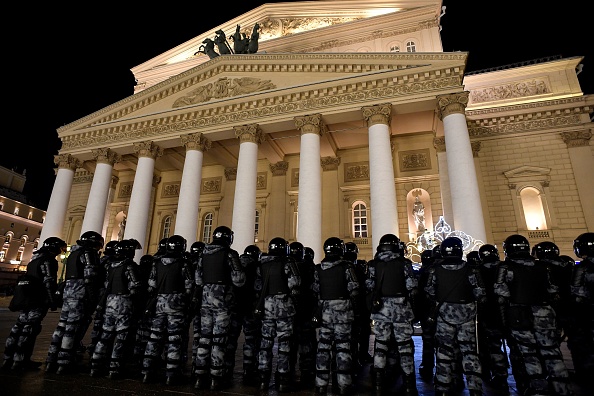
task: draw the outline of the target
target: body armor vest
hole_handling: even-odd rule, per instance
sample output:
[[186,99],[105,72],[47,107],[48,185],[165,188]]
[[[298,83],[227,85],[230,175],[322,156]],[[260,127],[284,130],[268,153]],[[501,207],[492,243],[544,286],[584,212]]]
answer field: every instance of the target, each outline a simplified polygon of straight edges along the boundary
[[510,302],[518,304],[537,305],[546,305],[550,302],[547,287],[547,271],[546,267],[538,265],[530,266],[514,263],[511,267],[513,271],[513,282],[509,285],[510,295]]
[[203,278],[204,284],[223,284],[227,285],[230,284],[231,278],[230,269],[226,261],[227,253],[227,249],[221,249],[212,254],[203,255],[202,260]]
[[44,277],[41,270],[41,264],[46,258],[45,254],[35,259],[29,262],[29,263],[26,270],[27,275],[30,275],[38,278],[42,280],[43,280]]
[[347,299],[349,296],[345,274],[346,266],[345,264],[339,264],[324,270],[319,267],[318,272],[320,287],[320,300],[328,300]]
[[159,293],[164,294],[180,293],[185,292],[185,286],[184,281],[181,275],[182,273],[182,260],[177,260],[174,262],[165,266],[162,262],[157,263],[157,284],[164,283]]
[[275,258],[274,260],[264,263],[263,263],[261,268],[262,272],[263,278],[269,277],[267,290],[264,291],[265,295],[288,294],[290,291],[288,287],[287,281],[287,277],[285,273],[284,267],[284,260],[281,258]]
[[84,267],[85,265],[79,257],[85,253],[85,249],[80,249],[75,251],[70,254],[67,260],[66,266],[66,270],[65,279],[84,279]]
[[118,265],[120,266],[110,268],[110,272],[109,276],[114,278],[111,283],[111,287],[110,294],[129,294],[128,282],[125,276],[125,270],[124,272],[125,265]]
[[437,301],[451,303],[468,303],[474,301],[472,287],[468,279],[468,273],[469,267],[467,265],[459,269],[450,270],[438,265],[435,269],[436,275],[438,280],[436,294]]
[[393,260],[385,262],[377,260],[375,263],[376,275],[376,282],[383,278],[381,286],[381,296],[386,297],[402,297],[406,296],[406,285],[404,271],[404,266],[400,260]]

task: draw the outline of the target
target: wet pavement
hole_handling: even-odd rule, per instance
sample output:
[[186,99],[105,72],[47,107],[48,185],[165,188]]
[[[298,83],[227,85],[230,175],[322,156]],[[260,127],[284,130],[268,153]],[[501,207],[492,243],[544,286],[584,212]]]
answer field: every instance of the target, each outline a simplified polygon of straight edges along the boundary
[[[143,383],[139,374],[116,380],[111,380],[105,377],[95,378],[89,376],[89,354],[84,354],[78,373],[67,375],[46,374],[43,369],[18,373],[0,370],[0,396],[52,396],[139,395],[241,395],[261,395],[278,396],[273,380],[268,392],[260,392],[257,387],[242,385],[241,339],[236,359],[233,386],[221,391],[195,390],[189,376],[189,369],[185,373],[184,383],[166,387],[163,380],[165,376],[155,378],[155,382],[150,384]],[[49,347],[51,336],[59,318],[59,311],[49,312],[43,323],[43,328],[37,340],[33,357],[35,361],[44,362]],[[370,364],[362,368],[354,379],[353,395],[373,395],[373,390],[370,373]],[[2,352],[5,340],[18,315],[5,308],[0,308],[0,338]],[[431,382],[425,382],[417,376],[417,385],[420,395],[433,396],[435,393]],[[594,395],[594,386],[587,387],[573,382],[576,396]],[[417,368],[421,360],[422,341],[420,335],[415,335],[415,364]],[[508,381],[510,388],[510,396],[519,395],[511,372]],[[297,390],[282,395],[314,395],[314,389]],[[573,367],[566,347],[563,343],[562,348],[567,366],[571,374]],[[504,394],[492,389],[485,383],[484,394],[488,396]],[[385,394],[396,395],[401,383],[395,382],[391,391]],[[468,391],[464,390],[458,395],[468,395]],[[330,386],[327,395],[332,395]],[[85,343],[89,341],[88,332]]]

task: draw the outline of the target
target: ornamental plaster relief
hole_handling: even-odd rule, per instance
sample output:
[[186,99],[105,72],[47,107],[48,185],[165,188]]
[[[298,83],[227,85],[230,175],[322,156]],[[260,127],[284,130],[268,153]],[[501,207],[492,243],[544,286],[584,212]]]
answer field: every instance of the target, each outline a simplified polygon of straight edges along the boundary
[[262,91],[269,90],[277,87],[269,80],[263,80],[258,78],[248,77],[235,78],[231,79],[226,77],[222,77],[215,82],[200,86],[194,89],[188,94],[177,99],[173,104],[173,108],[181,107],[210,101],[212,99],[220,99]]
[[519,81],[506,84],[488,87],[481,89],[475,89],[470,92],[469,103],[474,104],[502,100],[514,99],[516,98],[548,94],[552,92],[550,88],[550,81],[543,79],[532,79],[530,80]]
[[440,73],[443,77],[416,75],[388,79],[384,78],[369,82],[336,86],[323,89],[287,94],[255,101],[246,100],[245,102],[231,105],[223,105],[213,108],[188,111],[186,114],[164,117],[152,120],[151,125],[146,122],[140,122],[96,130],[91,134],[87,132],[62,138],[62,151],[84,147],[105,146],[117,142],[156,138],[169,133],[173,134],[202,131],[214,126],[244,124],[256,120],[261,124],[263,119],[281,116],[289,118],[291,114],[315,111],[319,113],[320,109],[345,106],[351,104],[364,104],[371,100],[376,101],[380,99],[392,100],[396,97],[425,92],[432,92],[439,89],[461,85],[461,77],[450,73]]
[[505,135],[535,131],[547,129],[556,128],[579,125],[582,123],[580,115],[562,116],[552,116],[547,118],[523,121],[519,120],[510,122],[506,124],[501,124],[485,126],[478,126],[470,124],[468,127],[470,137],[483,137],[501,135]]

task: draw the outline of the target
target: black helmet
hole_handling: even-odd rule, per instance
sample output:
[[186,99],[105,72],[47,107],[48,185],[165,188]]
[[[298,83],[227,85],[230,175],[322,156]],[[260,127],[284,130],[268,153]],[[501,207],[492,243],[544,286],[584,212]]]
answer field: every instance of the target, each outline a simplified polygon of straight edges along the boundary
[[45,248],[49,252],[55,255],[57,255],[66,251],[67,247],[67,246],[66,242],[61,239],[57,237],[48,237],[43,243],[42,247]]
[[167,251],[170,252],[184,252],[186,251],[187,243],[186,239],[180,235],[174,235],[170,237],[169,237],[167,241]]
[[473,250],[466,254],[466,260],[469,265],[473,267],[479,267],[481,263],[479,252]]
[[234,233],[229,227],[225,226],[219,226],[214,230],[213,237],[213,242],[214,244],[230,246],[233,242],[233,237]]
[[480,258],[483,263],[492,263],[500,260],[498,249],[493,245],[489,244],[485,244],[481,246],[480,247],[478,252]]
[[572,267],[575,265],[575,260],[569,256],[567,255],[560,255],[559,258],[565,265],[566,266],[568,265]]
[[261,254],[261,250],[258,246],[254,245],[248,245],[244,250],[244,254],[249,256],[256,260],[260,260]]
[[298,261],[302,261],[304,258],[304,247],[302,243],[296,241],[291,243],[290,243],[289,247],[290,251],[290,256],[294,258],[294,259]]
[[205,246],[205,243],[200,241],[197,241],[193,243],[190,248],[190,253],[193,255],[201,255]]
[[336,237],[329,237],[324,243],[323,248],[326,256],[334,256],[343,257],[345,250],[345,244],[340,238]]
[[142,267],[150,267],[152,266],[154,261],[154,257],[153,256],[149,254],[146,254],[142,256],[139,261],[139,265]]
[[268,254],[271,256],[282,256],[282,257],[290,255],[290,250],[289,245],[286,240],[280,237],[275,237],[269,242],[268,249]]
[[433,258],[433,254],[432,250],[424,250],[421,254],[420,256],[422,265],[430,265],[432,264],[434,260]]
[[507,237],[503,243],[503,248],[505,256],[511,258],[526,258],[530,256],[530,246],[528,240],[523,236],[518,234],[514,234]]
[[114,240],[110,240],[112,241],[107,242],[104,247],[104,251],[103,252],[104,256],[114,256],[115,254],[115,248],[118,243],[118,241]]
[[133,238],[131,238],[127,239],[135,245],[135,249],[142,249],[142,246],[139,241]]
[[575,255],[580,258],[590,257],[594,257],[594,232],[588,232],[580,235],[574,240],[573,247]]
[[312,262],[314,261],[315,253],[311,247],[305,247],[304,250],[304,259],[306,259]]
[[463,244],[461,239],[457,237],[446,237],[442,242],[440,246],[441,255],[444,259],[449,258],[456,258],[461,259],[463,256]]
[[432,251],[433,259],[439,259],[443,258],[441,252],[441,245],[437,245],[433,247]]
[[558,259],[560,251],[557,245],[550,241],[544,241],[537,244],[533,247],[531,252],[532,256],[540,260],[553,259]]
[[92,231],[86,231],[81,235],[79,240],[77,240],[77,244],[81,246],[85,246],[91,247],[97,250],[99,250],[103,247],[104,243],[104,239],[98,232]]
[[349,261],[355,263],[358,257],[359,250],[357,245],[353,242],[346,242],[345,244],[345,248],[344,259]]
[[117,243],[115,247],[115,255],[119,258],[124,258],[133,259],[135,255],[135,250],[137,250],[137,246],[138,242],[135,240],[126,239]]
[[400,240],[396,235],[392,234],[386,234],[381,237],[377,248],[377,252],[390,251],[396,253],[402,252],[402,248]]

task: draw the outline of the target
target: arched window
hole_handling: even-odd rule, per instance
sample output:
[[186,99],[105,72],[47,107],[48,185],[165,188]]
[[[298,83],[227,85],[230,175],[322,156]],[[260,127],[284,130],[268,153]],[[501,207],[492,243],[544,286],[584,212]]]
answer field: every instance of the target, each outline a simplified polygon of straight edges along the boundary
[[259,224],[260,214],[258,210],[256,210],[255,213],[255,222],[254,237],[254,241],[255,243],[258,242],[258,238]]
[[394,45],[390,46],[390,52],[400,52],[400,47],[397,45]]
[[203,222],[202,241],[205,243],[210,243],[211,241],[213,229],[212,230],[213,224],[213,217],[214,217],[212,212],[210,212],[205,214],[203,218]]
[[547,223],[540,191],[536,188],[532,187],[525,187],[520,192],[520,196],[524,215],[526,222],[526,226],[528,230],[547,230]]
[[352,210],[352,226],[353,238],[364,238],[368,237],[368,230],[367,211],[366,204],[361,201],[357,201],[353,203]]
[[416,45],[414,41],[408,41],[406,44],[406,48],[407,52],[416,52]]
[[171,233],[171,230],[172,216],[166,216],[163,220],[163,229],[162,238],[169,238]]

